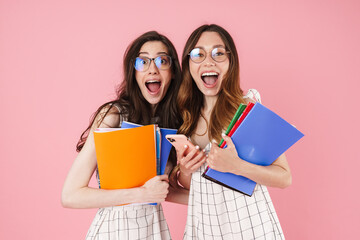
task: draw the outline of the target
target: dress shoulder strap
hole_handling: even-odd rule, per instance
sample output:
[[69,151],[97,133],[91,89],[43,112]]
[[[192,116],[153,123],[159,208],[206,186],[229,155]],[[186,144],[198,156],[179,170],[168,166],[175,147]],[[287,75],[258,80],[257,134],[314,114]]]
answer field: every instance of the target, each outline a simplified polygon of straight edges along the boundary
[[261,97],[259,92],[255,89],[249,89],[247,93],[244,97],[245,98],[249,98],[257,102],[261,103]]
[[112,103],[111,107],[115,107],[118,111],[119,115],[119,126],[117,127],[121,127],[123,121],[126,121],[127,119],[123,114],[119,114],[121,113],[121,106],[120,108],[119,104],[115,103]]

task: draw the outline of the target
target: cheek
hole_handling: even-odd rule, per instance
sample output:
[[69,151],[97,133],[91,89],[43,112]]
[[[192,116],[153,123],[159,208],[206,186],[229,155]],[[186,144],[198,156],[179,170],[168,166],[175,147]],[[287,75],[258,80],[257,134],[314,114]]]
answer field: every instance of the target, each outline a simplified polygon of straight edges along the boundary
[[190,73],[193,79],[196,79],[198,66],[194,64],[191,62],[190,61],[189,66]]
[[165,84],[164,87],[166,91],[169,86],[171,82],[172,75],[171,71],[167,71],[169,72],[165,72],[162,76],[163,79]]
[[141,86],[141,82],[142,76],[141,72],[135,71],[135,78],[137,83],[139,87]]

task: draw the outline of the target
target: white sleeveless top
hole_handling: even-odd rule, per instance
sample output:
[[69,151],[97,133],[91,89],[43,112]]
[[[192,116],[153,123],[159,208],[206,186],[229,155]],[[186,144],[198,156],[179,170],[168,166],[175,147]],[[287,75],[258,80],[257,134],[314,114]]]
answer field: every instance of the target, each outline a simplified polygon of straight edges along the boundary
[[[252,197],[243,194],[222,186],[206,179],[202,175],[208,165],[205,163],[195,172],[192,175],[189,198],[187,222],[183,239],[187,240],[194,239],[205,240],[220,239],[233,240],[264,239],[285,239],[276,213],[268,191],[266,186],[257,184]],[[254,89],[250,89],[245,97],[261,102],[260,94]],[[211,142],[206,146],[205,151],[209,153],[211,146]]]
[[[97,212],[93,221],[87,233],[86,240],[110,240],[125,239],[158,240],[170,240],[171,238],[167,223],[163,211],[161,204],[160,203],[156,205],[143,204],[139,205],[128,205],[100,208]],[[125,121],[124,117],[120,116],[120,121],[119,126],[121,126],[122,121]],[[119,108],[116,104],[115,107]]]

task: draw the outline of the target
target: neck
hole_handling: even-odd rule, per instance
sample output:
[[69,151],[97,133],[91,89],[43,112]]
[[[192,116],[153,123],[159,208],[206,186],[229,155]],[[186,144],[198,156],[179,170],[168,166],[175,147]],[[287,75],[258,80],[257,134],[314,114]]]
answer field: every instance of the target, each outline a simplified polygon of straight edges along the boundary
[[151,104],[151,109],[152,117],[154,117],[156,111],[157,105],[158,104],[153,105],[155,104]]
[[203,110],[202,108],[204,114],[208,116],[210,116],[211,113],[215,105],[218,98],[218,96],[204,96],[204,105]]

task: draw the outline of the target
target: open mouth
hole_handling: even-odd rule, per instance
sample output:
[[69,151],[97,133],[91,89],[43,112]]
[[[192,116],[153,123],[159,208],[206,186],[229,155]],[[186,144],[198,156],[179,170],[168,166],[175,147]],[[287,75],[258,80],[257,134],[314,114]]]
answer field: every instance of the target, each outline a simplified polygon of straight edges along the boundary
[[219,74],[215,72],[206,72],[201,75],[201,78],[206,86],[209,87],[211,87],[215,85],[218,79]]
[[155,80],[151,80],[147,82],[146,81],[145,85],[149,92],[152,93],[157,93],[160,89],[161,85],[161,81]]

